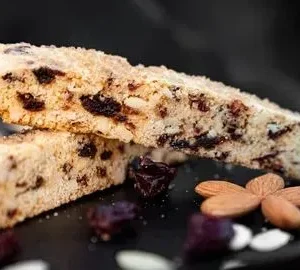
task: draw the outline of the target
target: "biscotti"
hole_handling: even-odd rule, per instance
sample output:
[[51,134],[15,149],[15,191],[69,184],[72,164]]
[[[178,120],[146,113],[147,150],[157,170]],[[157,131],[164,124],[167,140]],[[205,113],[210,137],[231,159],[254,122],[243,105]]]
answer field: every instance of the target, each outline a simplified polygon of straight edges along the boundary
[[7,137],[0,138],[0,228],[9,227],[27,218],[69,202],[98,190],[122,183],[125,179],[129,160],[135,156],[144,154],[149,151],[141,146],[125,144],[119,141],[106,139],[91,135],[77,135],[66,132],[53,132],[36,130]]
[[162,147],[179,150],[191,154],[246,166],[252,168],[273,170],[300,179],[300,115],[283,109],[267,100],[263,100],[235,89],[199,76],[190,76],[162,67],[131,66],[124,58],[104,54],[103,52],[78,48],[57,48],[53,46],[36,47],[28,44],[18,44],[0,45],[0,114],[6,122],[48,128],[55,130],[66,130],[77,133],[92,133],[126,142],[131,141],[149,147]]

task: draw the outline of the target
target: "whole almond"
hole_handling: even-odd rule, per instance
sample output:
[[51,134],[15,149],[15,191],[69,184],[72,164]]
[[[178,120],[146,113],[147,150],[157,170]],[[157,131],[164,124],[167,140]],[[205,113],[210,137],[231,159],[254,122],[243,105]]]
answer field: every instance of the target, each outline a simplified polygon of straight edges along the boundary
[[273,195],[268,195],[262,202],[262,211],[265,217],[274,225],[282,229],[293,229],[300,228],[300,213],[299,209],[290,202],[282,197],[280,197]]
[[245,188],[242,187],[232,183],[225,181],[221,181],[212,180],[208,181],[202,182],[195,187],[195,192],[206,198],[217,195],[222,194],[230,193],[234,193],[247,192]]
[[254,194],[262,198],[266,197],[266,196],[284,188],[284,180],[279,176],[275,174],[269,173],[264,175],[263,175],[253,179],[249,182],[247,183],[246,188],[248,190]]
[[220,217],[235,217],[243,215],[257,208],[260,203],[260,198],[253,194],[245,192],[241,193],[227,194],[222,194],[211,197],[204,201],[201,206],[201,211],[205,214]]
[[282,197],[286,199],[296,206],[300,206],[300,187],[290,187],[278,191],[274,193],[274,195]]

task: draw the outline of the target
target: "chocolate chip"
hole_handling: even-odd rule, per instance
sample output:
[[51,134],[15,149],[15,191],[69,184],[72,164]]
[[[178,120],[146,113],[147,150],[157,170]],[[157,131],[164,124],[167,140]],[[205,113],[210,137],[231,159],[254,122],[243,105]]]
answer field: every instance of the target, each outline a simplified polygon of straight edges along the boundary
[[248,108],[248,107],[243,104],[240,100],[233,100],[233,102],[229,105],[229,109],[232,115],[236,117],[240,115],[243,112],[249,109]]
[[41,187],[44,183],[45,182],[43,177],[39,176],[37,176],[35,185],[32,187],[32,190],[35,190]]
[[9,159],[11,164],[10,165],[10,170],[16,169],[17,167],[17,163],[14,157],[14,156],[11,155],[7,158]]
[[188,140],[182,139],[178,139],[180,140],[175,140],[170,142],[170,146],[175,149],[179,149],[190,148],[190,144]]
[[84,95],[80,97],[80,99],[81,103],[85,110],[95,115],[102,115],[108,117],[112,117],[114,116],[121,111],[121,104],[113,99],[113,98],[102,96],[104,95],[97,94],[93,96],[89,95]]
[[6,54],[11,54],[15,55],[22,54],[29,54],[28,49],[31,47],[28,45],[21,45],[17,46],[13,46],[15,47],[8,48],[3,51],[5,55]]
[[93,142],[88,142],[90,143],[86,143],[82,145],[81,144],[78,150],[78,155],[82,157],[90,157],[91,159],[94,158],[97,152],[97,148]]
[[225,136],[208,136],[207,132],[198,136],[195,136],[195,143],[191,146],[194,148],[203,147],[201,148],[207,149],[211,149],[220,144],[224,143],[227,139]]
[[163,147],[170,137],[168,134],[163,134],[159,136],[157,140],[157,145],[161,147]]
[[22,78],[18,78],[20,77],[14,75],[10,72],[2,76],[2,79],[8,82],[9,83],[16,81],[19,81],[24,83],[26,81]]
[[131,130],[137,129],[136,128],[136,127],[132,122],[128,122],[125,124],[126,128],[127,128]]
[[216,154],[215,157],[217,160],[222,161],[226,160],[230,153],[228,152],[220,152]]
[[17,182],[16,185],[17,188],[23,188],[27,186],[29,184],[26,182]]
[[191,107],[193,107],[195,103],[199,111],[204,112],[206,112],[210,110],[209,105],[207,99],[203,93],[202,92],[199,96],[189,95],[189,103]]
[[168,115],[168,111],[167,108],[161,105],[158,105],[157,108],[158,115],[162,118],[164,118]]
[[133,81],[134,82],[128,83],[128,88],[130,91],[134,91],[135,90],[141,86],[141,84],[138,84]]
[[111,73],[110,77],[107,78],[106,83],[105,83],[107,88],[108,88],[113,84],[114,80],[114,78],[113,78]]
[[114,121],[115,120],[119,122],[126,122],[128,118],[127,117],[126,115],[118,114],[114,117]]
[[279,155],[279,151],[275,151],[260,157],[252,159],[252,161],[254,161],[258,162],[261,168],[268,169],[272,170],[276,172],[283,173],[284,171],[284,169],[280,161],[275,158]]
[[243,135],[241,131],[242,130],[240,130],[235,126],[231,126],[227,128],[227,132],[230,134],[230,138],[233,140],[235,140],[235,141],[240,139]]
[[78,184],[83,186],[87,186],[88,182],[87,176],[85,175],[81,176],[83,177],[78,176],[76,179],[76,180]]
[[66,162],[67,163],[64,163],[62,167],[62,171],[66,174],[67,174],[71,171],[73,167],[70,163]]
[[111,152],[113,151],[108,151],[106,150],[102,152],[100,157],[101,157],[102,160],[106,160],[110,159],[113,153]]
[[16,207],[15,209],[11,209],[7,210],[7,214],[6,212],[7,217],[11,219],[15,217],[18,212],[18,210]]
[[18,100],[22,102],[23,104],[23,108],[30,111],[40,111],[44,109],[45,108],[45,104],[44,101],[41,101],[33,96],[32,94],[28,93],[21,93],[17,92],[17,96]]
[[107,172],[106,168],[102,167],[98,167],[96,168],[97,172],[97,176],[99,177],[103,177],[107,176]]
[[270,129],[269,131],[268,129],[268,137],[273,140],[274,140],[280,137],[286,133],[291,132],[292,130],[292,128],[288,126],[284,127],[284,128],[274,131]]
[[64,76],[65,74],[64,72],[57,70],[52,69],[48,67],[41,67],[37,69],[35,69],[32,71],[36,78],[40,84],[48,84],[54,81],[56,76]]

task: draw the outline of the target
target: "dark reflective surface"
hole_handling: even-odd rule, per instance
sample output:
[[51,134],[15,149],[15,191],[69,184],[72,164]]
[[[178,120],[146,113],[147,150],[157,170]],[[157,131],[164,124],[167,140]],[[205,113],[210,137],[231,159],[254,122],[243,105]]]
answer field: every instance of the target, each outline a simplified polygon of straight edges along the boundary
[[[117,269],[114,259],[114,254],[120,249],[138,249],[160,254],[172,260],[179,261],[183,258],[182,249],[186,231],[186,221],[190,214],[198,211],[201,198],[193,192],[194,187],[199,181],[219,177],[234,180],[238,183],[243,184],[249,179],[261,173],[237,167],[229,170],[213,161],[193,160],[180,167],[178,175],[174,183],[176,185],[161,198],[150,201],[140,200],[129,182],[125,185],[89,196],[78,201],[42,215],[17,226],[15,230],[21,241],[23,251],[16,259],[21,260],[38,258],[50,263],[53,269],[70,269],[74,270],[85,269]],[[86,212],[89,207],[99,203],[111,203],[124,199],[136,202],[142,207],[141,215],[135,223],[136,229],[136,236],[105,243],[95,241],[86,221]],[[268,266],[264,264],[285,262],[285,269],[288,262],[290,267],[295,266],[289,262],[300,256],[300,243],[296,234],[296,239],[287,246],[275,252],[265,253],[254,252],[248,249],[239,253],[230,253],[223,256],[214,256],[202,259],[195,263],[183,263],[180,269],[190,270],[195,269],[219,269],[221,264],[232,259],[244,261],[248,265],[265,269],[274,269],[274,265]],[[259,232],[262,226],[266,226],[260,213],[258,211],[236,221],[251,227],[255,232]]]

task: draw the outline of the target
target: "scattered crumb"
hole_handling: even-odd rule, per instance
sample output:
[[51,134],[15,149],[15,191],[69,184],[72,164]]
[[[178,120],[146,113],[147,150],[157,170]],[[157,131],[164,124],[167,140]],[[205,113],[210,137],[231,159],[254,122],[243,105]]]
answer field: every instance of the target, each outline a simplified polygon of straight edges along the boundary
[[49,264],[46,262],[42,260],[28,260],[30,261],[25,261],[16,263],[2,268],[2,270],[46,270],[50,269]]
[[121,269],[126,270],[170,270],[174,269],[174,266],[172,262],[161,256],[156,254],[141,251],[135,250],[123,250],[125,251],[120,251],[116,254],[115,258],[118,265]]
[[237,268],[245,267],[247,265],[243,262],[238,260],[230,260],[223,262],[224,263],[220,266],[220,270],[234,269]]

